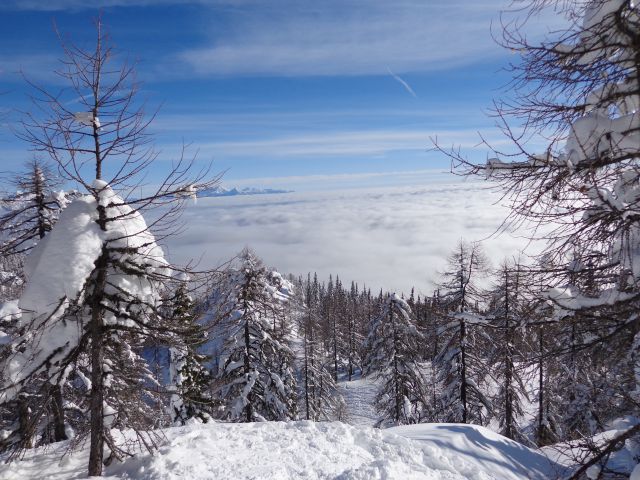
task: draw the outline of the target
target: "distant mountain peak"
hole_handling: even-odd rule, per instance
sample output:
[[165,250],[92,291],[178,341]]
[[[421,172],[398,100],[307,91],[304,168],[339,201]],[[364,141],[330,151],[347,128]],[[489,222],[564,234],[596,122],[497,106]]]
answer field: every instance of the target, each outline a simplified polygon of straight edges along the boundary
[[203,198],[206,197],[220,197],[229,196],[252,195],[279,194],[288,193],[292,193],[292,190],[274,189],[268,188],[264,189],[253,187],[247,187],[239,188],[237,187],[227,188],[220,186],[210,188],[197,191],[197,197]]

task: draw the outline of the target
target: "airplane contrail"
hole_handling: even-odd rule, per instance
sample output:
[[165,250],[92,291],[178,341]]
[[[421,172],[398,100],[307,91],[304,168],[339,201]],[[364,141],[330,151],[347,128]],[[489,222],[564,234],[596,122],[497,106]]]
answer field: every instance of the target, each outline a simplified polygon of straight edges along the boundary
[[416,94],[409,84],[400,77],[392,72],[390,68],[388,67],[387,66],[387,70],[389,74],[405,88],[407,92],[411,94],[413,97],[417,98]]

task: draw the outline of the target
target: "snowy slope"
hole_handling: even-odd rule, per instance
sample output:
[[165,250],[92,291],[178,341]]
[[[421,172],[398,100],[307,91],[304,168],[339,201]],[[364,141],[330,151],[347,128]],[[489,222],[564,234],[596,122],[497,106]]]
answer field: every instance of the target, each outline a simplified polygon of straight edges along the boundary
[[[573,469],[577,468],[583,463],[592,458],[593,454],[593,447],[603,448],[614,438],[624,434],[627,430],[638,424],[638,419],[631,417],[624,417],[615,420],[608,425],[606,431],[597,434],[585,440],[581,440],[564,442],[542,448],[543,453],[558,463]],[[606,462],[606,469],[611,471],[618,472],[622,475],[631,473],[637,465],[638,449],[636,442],[627,440],[619,443],[619,448],[612,453]],[[600,467],[600,464],[592,466],[587,472],[595,478]]]
[[338,382],[338,388],[347,406],[347,415],[346,420],[349,424],[357,426],[374,426],[378,418],[377,414],[374,407],[374,402],[378,387],[377,383],[373,379],[367,378],[358,378],[351,381]]
[[489,472],[492,478],[504,480],[533,479],[552,479],[562,477],[566,470],[540,453],[481,426],[464,424],[442,424],[421,424],[388,428],[386,432],[400,435],[441,452],[452,460],[462,474],[472,478],[475,471]]
[[[282,479],[330,479],[353,480],[385,479],[478,480],[545,479],[554,478],[554,468],[540,455],[481,428],[457,425],[420,425],[383,430],[351,426],[337,422],[323,423],[301,421],[288,423],[274,422],[242,424],[196,423],[187,426],[166,429],[158,452],[153,456],[145,454],[108,467],[104,473],[107,479],[173,480]],[[9,465],[0,464],[0,477],[4,480],[68,480],[86,478],[87,450],[74,453],[60,460],[67,442],[29,451],[23,460]]]

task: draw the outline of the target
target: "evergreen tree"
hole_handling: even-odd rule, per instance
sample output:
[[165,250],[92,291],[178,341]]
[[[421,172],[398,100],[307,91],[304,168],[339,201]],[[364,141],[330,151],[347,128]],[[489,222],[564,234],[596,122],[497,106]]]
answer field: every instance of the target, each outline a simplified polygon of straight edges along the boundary
[[283,316],[283,295],[269,278],[269,273],[260,260],[250,250],[246,249],[239,256],[239,265],[227,273],[227,288],[232,293],[229,299],[232,305],[223,316],[217,318],[216,322],[224,325],[224,342],[218,374],[218,396],[223,405],[223,418],[231,421],[245,422],[292,419],[296,417],[296,383],[293,371],[293,353],[288,344],[288,338],[273,328],[275,320]]
[[520,265],[516,262],[513,266],[505,261],[496,273],[497,283],[491,293],[492,299],[490,309],[488,313],[491,342],[489,356],[493,379],[498,383],[498,390],[491,408],[500,421],[500,433],[508,438],[524,442],[525,438],[520,422],[524,412],[524,401],[528,399],[528,393],[522,373],[525,362],[523,342],[518,337],[522,335],[526,323],[523,295],[524,283]]
[[50,167],[42,161],[34,160],[27,165],[26,171],[10,181],[16,192],[5,195],[0,202],[0,253],[4,256],[22,255],[29,252],[52,228],[62,209],[78,194],[55,190],[60,184],[61,180],[54,175]]
[[397,295],[393,294],[388,297],[380,314],[372,322],[367,339],[369,356],[366,361],[366,373],[381,381],[381,387],[376,397],[376,408],[381,416],[377,425],[396,425],[418,423],[424,418],[424,412],[427,405],[427,390],[419,363],[421,356],[420,352],[423,336],[418,330],[412,317],[409,305]]
[[483,296],[478,284],[481,277],[487,270],[487,260],[478,244],[469,244],[461,240],[448,259],[448,269],[441,274],[444,280],[441,284],[441,300],[447,312],[440,333],[442,347],[435,360],[439,390],[438,406],[442,411],[440,418],[447,422],[456,422],[485,424],[491,404],[482,391],[482,384],[485,380],[486,369],[477,347],[476,325],[483,323],[476,306]]
[[174,391],[171,397],[170,412],[174,423],[178,422],[183,424],[189,419],[194,417],[206,422],[210,416],[212,401],[210,396],[211,376],[205,365],[207,356],[198,352],[206,342],[205,330],[196,321],[197,317],[194,303],[187,290],[186,281],[181,281],[171,301],[173,308],[170,317],[172,321],[172,328],[176,331],[180,342],[169,348],[170,375],[169,384]]

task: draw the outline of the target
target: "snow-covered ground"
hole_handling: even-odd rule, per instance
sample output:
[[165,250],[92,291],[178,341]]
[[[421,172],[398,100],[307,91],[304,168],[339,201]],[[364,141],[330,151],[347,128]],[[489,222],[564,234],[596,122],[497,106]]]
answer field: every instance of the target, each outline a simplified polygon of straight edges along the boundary
[[[588,439],[564,442],[542,448],[541,451],[548,457],[559,464],[574,467],[592,458],[594,447],[604,448],[612,439],[623,434],[629,429],[638,424],[638,419],[633,417],[624,417],[615,420],[608,425],[606,431],[599,433]],[[637,459],[640,452],[640,446],[634,440],[627,440],[619,443],[619,448],[610,455],[606,462],[606,470],[619,473],[619,478],[624,478],[632,472],[636,473]],[[592,478],[597,478],[601,468],[599,463],[587,469],[587,477]],[[640,480],[640,467],[638,467],[637,474]]]
[[[241,424],[210,423],[206,424],[194,423],[184,427],[169,428],[164,431],[165,437],[155,455],[143,454],[106,468],[105,475],[108,479],[173,480],[282,479],[320,479],[361,480],[378,479],[485,480],[554,479],[559,469],[538,453],[480,427],[464,425],[414,425],[385,430],[351,426],[338,422],[326,423],[301,422],[272,422]],[[29,451],[22,460],[8,465],[0,464],[0,477],[4,480],[69,480],[86,478],[87,450],[78,451],[61,458],[67,442]]]
[[506,480],[545,478],[549,479],[562,478],[566,471],[565,467],[552,461],[542,454],[483,427],[475,425],[440,423],[442,424],[422,424],[389,428],[385,432],[396,434],[421,443],[442,452],[450,458],[455,459],[458,470],[467,478],[474,478],[474,471],[487,472],[491,478]]
[[374,400],[377,392],[378,386],[374,380],[367,378],[361,378],[359,377],[351,381],[345,381],[338,383],[339,390],[347,406],[347,416],[346,420],[349,424],[359,426],[373,426],[379,418],[374,407]]

